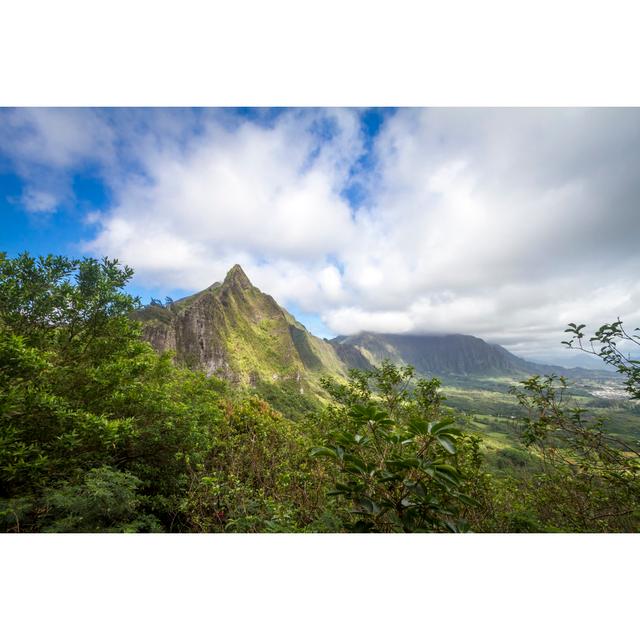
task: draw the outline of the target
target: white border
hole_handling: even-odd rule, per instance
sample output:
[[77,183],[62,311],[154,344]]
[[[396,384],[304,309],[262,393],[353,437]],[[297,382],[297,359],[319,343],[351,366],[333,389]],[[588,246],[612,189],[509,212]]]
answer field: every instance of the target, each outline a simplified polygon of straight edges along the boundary
[[194,0],[169,1],[161,0],[24,0],[3,4],[0,31],[0,105],[167,106],[298,106],[567,105],[639,105],[637,3],[627,0],[610,0],[606,3],[589,0],[450,0],[445,1],[384,0],[236,0],[229,2]]
[[436,637],[509,639],[518,638],[622,638],[635,630],[637,621],[637,591],[620,576],[638,577],[637,535],[258,535],[41,535],[3,536],[0,551],[3,570],[0,585],[4,629],[16,632],[5,637],[82,639],[143,638],[264,638],[291,639]]
[[[637,14],[632,2],[453,0],[444,3],[329,0],[314,2],[287,0],[218,2],[121,0],[25,0],[3,4],[0,28],[0,105],[215,105],[639,105]],[[639,567],[638,536],[541,535],[481,536],[53,536],[0,536],[0,601],[3,610],[2,631],[7,638],[162,638],[166,637],[311,638],[445,637],[460,638],[617,638],[636,633],[636,581]]]

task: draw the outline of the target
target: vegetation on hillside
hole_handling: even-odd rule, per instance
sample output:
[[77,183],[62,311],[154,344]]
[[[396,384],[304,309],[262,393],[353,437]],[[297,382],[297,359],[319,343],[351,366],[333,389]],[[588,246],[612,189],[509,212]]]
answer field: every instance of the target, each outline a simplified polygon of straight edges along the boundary
[[[312,335],[270,296],[253,286],[239,265],[234,265],[222,282],[180,300],[152,300],[151,304],[134,311],[134,318],[143,322],[142,335],[159,351],[173,351],[177,363],[227,379],[237,386],[258,387],[268,393],[278,408],[291,415],[292,404],[299,408],[317,406],[313,399],[322,393],[319,381],[322,373],[329,372],[333,375],[346,376],[347,367],[330,344]],[[293,388],[305,398],[283,400],[279,387],[285,388],[288,395]]]
[[[293,381],[242,388],[174,361],[170,352],[159,354],[142,338],[141,324],[131,316],[141,305],[123,290],[134,273],[114,260],[19,257],[12,259],[0,253],[0,529],[15,532],[202,532],[366,531],[377,532],[466,531],[638,531],[640,527],[640,454],[632,439],[614,437],[606,427],[606,416],[568,405],[564,378],[533,376],[513,389],[512,415],[500,418],[500,428],[520,445],[506,448],[503,457],[487,457],[484,436],[476,427],[479,416],[448,406],[437,379],[416,378],[414,369],[385,361],[367,371],[351,370],[347,379],[322,379],[324,402],[301,395]],[[615,360],[621,323],[595,335],[605,349],[598,354]],[[638,362],[630,359],[616,361],[631,393],[637,392]],[[310,361],[319,353],[296,331],[288,337]],[[162,314],[177,303],[170,302],[151,311]],[[262,331],[259,321],[251,331]]]

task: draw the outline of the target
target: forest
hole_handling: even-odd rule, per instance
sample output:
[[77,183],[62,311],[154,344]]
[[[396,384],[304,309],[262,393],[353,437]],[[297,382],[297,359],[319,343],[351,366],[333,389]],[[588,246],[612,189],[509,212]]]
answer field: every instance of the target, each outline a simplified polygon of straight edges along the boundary
[[[35,258],[25,253],[13,259],[0,253],[0,530],[7,532],[613,532],[640,531],[640,454],[636,438],[620,438],[607,427],[607,411],[594,412],[574,404],[563,376],[533,374],[510,389],[519,417],[508,425],[521,448],[499,466],[486,455],[482,433],[471,428],[464,412],[448,404],[440,379],[418,376],[413,368],[386,361],[365,370],[352,367],[345,376],[322,376],[318,402],[303,402],[295,391],[271,385],[240,386],[175,361],[170,351],[159,353],[143,338],[139,300],[125,291],[134,271],[115,260],[53,256]],[[569,325],[567,347],[589,349],[618,371],[630,399],[640,400],[640,363],[622,353],[619,341],[639,339],[619,321],[601,327],[589,341],[579,324]]]

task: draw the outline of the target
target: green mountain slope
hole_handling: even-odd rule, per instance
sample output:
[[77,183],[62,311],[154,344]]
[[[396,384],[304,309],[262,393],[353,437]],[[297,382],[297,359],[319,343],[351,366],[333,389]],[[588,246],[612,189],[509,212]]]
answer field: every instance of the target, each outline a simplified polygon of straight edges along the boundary
[[329,342],[312,335],[270,296],[253,286],[239,265],[235,265],[228,273],[224,282],[215,284],[205,290],[164,307],[151,305],[137,312],[136,318],[143,322],[144,337],[159,351],[173,350],[178,362],[243,386],[265,387],[271,385],[286,386],[290,391],[295,388],[298,393],[315,395],[320,391],[319,378],[328,374],[341,377],[346,375],[347,367]]

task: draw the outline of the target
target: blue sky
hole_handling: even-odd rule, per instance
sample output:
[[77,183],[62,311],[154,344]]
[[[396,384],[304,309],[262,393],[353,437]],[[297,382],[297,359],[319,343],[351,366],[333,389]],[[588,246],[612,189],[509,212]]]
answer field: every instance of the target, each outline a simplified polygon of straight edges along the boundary
[[53,212],[34,213],[27,211],[22,200],[25,192],[25,180],[5,166],[0,178],[0,212],[3,222],[3,249],[12,255],[25,251],[35,254],[62,253],[69,255],[83,255],[80,247],[81,241],[89,239],[90,234],[84,223],[85,216],[92,211],[110,206],[110,196],[104,184],[94,176],[80,172],[72,176],[73,184],[73,199],[58,206]]
[[317,335],[330,336],[364,330],[419,333],[468,333],[502,344],[522,356],[557,361],[567,357],[559,345],[566,322],[584,322],[593,327],[621,316],[630,322],[640,321],[637,239],[640,235],[640,115],[636,109],[0,109],[0,249],[14,255],[20,252],[117,257],[136,269],[131,291],[143,298],[181,297],[221,279],[232,265],[239,262],[256,285],[271,294]]
[[[38,178],[34,179],[31,171],[20,171],[19,160],[6,148],[0,157],[0,217],[3,221],[2,250],[13,256],[25,251],[35,255],[60,254],[76,257],[88,254],[84,246],[91,241],[94,231],[86,219],[92,212],[108,210],[115,205],[117,195],[103,176],[93,157],[89,154],[65,169],[61,176],[58,167],[50,168],[36,158],[32,159]],[[350,170],[351,179],[340,194],[355,209],[367,199],[367,192],[357,177],[373,170],[375,162],[372,151],[373,141],[386,115],[394,113],[394,109],[384,108],[358,109],[358,117],[364,143],[361,155],[357,157]],[[170,110],[182,120],[190,122],[189,131],[197,136],[201,120],[223,113],[228,127],[235,128],[245,121],[272,128],[286,109],[239,108],[219,110],[193,109]],[[27,204],[29,190],[38,185],[38,179],[46,184],[60,179],[67,183],[64,195],[48,210],[32,212]],[[157,283],[147,286],[135,278],[129,287],[130,292],[141,297],[145,303],[152,297],[164,299],[165,295],[175,298],[192,293],[192,289]],[[292,301],[288,305],[292,313],[318,335],[330,337],[334,335],[315,313],[306,313]],[[107,109],[100,111],[106,119],[124,119],[129,115],[143,128],[144,114],[150,110],[124,110]],[[330,140],[335,133],[330,120],[320,118],[313,126],[318,135],[319,143]],[[125,150],[122,156],[122,170],[136,172],[140,170],[134,158],[129,158]],[[20,110],[6,110],[3,117]],[[124,138],[119,144],[124,148],[127,142]]]

